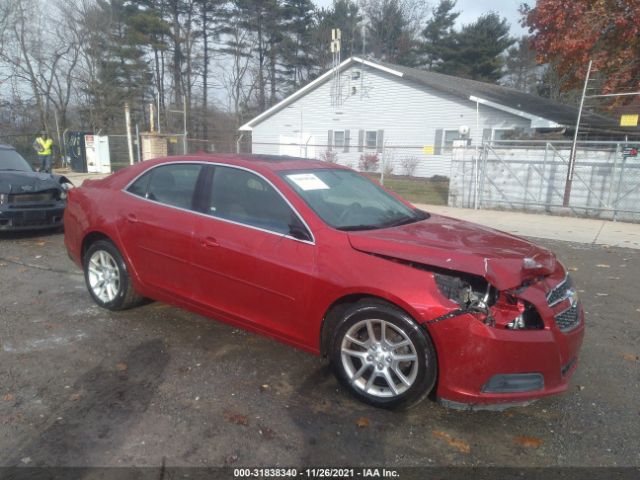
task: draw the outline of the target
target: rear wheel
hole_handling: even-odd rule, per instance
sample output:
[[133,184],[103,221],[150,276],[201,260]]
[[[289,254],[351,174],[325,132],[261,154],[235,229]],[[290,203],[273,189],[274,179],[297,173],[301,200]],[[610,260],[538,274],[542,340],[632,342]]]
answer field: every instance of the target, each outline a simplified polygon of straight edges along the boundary
[[435,384],[437,372],[437,361],[434,347],[428,335],[404,312],[390,305],[370,302],[356,304],[347,311],[336,329],[330,349],[330,360],[335,373],[339,380],[359,399],[374,406],[395,409],[412,407],[426,397]]
[[84,259],[84,274],[87,287],[93,299],[99,306],[111,310],[121,310],[133,307],[141,303],[143,298],[135,292],[122,256],[116,247],[110,242],[106,240],[99,240],[92,244],[88,249]]

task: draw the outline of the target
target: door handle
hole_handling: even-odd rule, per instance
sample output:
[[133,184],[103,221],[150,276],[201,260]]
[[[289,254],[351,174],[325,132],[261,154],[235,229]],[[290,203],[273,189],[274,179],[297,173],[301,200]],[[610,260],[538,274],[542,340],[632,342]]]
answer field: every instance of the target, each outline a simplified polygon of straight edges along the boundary
[[134,214],[130,213],[126,216],[126,218],[127,220],[132,223],[137,223],[138,221],[137,217]]
[[217,247],[220,245],[219,244],[215,238],[209,236],[202,238],[202,245],[206,247]]

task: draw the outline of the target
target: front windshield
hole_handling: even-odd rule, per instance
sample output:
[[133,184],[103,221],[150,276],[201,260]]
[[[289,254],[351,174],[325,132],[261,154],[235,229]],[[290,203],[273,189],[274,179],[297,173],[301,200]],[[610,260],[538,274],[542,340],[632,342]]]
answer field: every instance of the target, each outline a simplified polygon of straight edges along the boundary
[[26,160],[17,152],[11,149],[0,149],[0,171],[5,170],[32,172],[33,170]]
[[328,225],[341,230],[365,230],[385,228],[411,223],[425,219],[428,215],[405,205],[371,181],[351,170],[329,169],[316,169],[282,173],[283,178]]

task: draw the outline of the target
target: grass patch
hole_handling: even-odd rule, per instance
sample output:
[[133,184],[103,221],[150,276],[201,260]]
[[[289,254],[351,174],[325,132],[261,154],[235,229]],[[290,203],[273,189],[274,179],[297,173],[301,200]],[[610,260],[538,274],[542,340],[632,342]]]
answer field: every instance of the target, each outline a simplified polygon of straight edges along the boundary
[[[393,175],[385,175],[384,186],[412,203],[416,203],[438,205],[447,205],[449,186],[449,179],[446,177],[436,176],[429,178],[423,178]],[[380,174],[374,173],[368,173],[369,177],[380,180]]]

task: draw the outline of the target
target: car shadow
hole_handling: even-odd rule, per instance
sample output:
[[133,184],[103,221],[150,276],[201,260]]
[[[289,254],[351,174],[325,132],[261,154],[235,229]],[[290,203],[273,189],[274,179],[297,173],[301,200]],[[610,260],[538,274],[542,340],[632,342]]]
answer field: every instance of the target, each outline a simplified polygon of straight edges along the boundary
[[[88,371],[78,378],[69,391],[74,392],[69,399],[53,409],[46,426],[37,438],[32,437],[23,444],[16,442],[16,447],[0,464],[11,467],[26,464],[30,467],[55,466],[83,466],[94,453],[117,450],[147,410],[158,388],[162,384],[170,356],[163,341],[158,338],[140,344],[131,350],[118,365],[100,365]],[[65,478],[82,478],[85,472],[80,469],[71,469],[65,472]]]

